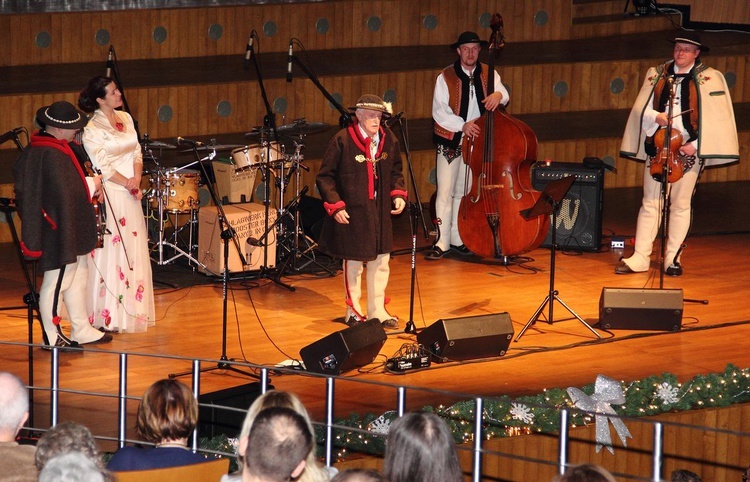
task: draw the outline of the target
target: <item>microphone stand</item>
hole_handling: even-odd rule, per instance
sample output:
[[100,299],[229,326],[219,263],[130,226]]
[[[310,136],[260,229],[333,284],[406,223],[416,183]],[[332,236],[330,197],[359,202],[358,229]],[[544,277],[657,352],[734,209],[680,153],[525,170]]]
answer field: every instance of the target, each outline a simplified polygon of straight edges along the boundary
[[315,75],[295,54],[291,56],[293,62],[298,65],[323,95],[336,109],[341,115],[339,119],[339,125],[342,129],[351,125],[353,121],[351,112],[347,111],[323,86]]
[[142,139],[139,128],[137,120],[133,117],[126,98],[124,90],[119,73],[119,67],[115,50],[113,45],[110,45],[110,51],[112,52],[113,56],[112,73],[114,74],[113,79],[115,83],[120,91],[122,99],[123,105],[123,110],[129,114],[130,114],[133,119],[134,126],[137,136],[138,141],[140,143]]
[[[237,368],[228,363],[227,350],[227,321],[229,274],[229,239],[233,241],[242,266],[246,266],[246,260],[243,254],[235,231],[229,223],[222,205],[219,201],[217,193],[209,181],[206,185],[212,200],[217,210],[220,235],[224,245],[223,258],[224,263],[222,281],[222,349],[219,362],[213,367],[201,368],[199,372],[206,372],[216,370],[226,370],[260,380],[259,376]],[[209,179],[207,170],[198,152],[198,143],[193,142],[192,147],[200,169],[205,179]],[[171,379],[192,374],[191,370],[167,375]]]
[[[419,219],[421,219],[425,240],[429,239],[429,232],[425,222],[418,189],[411,160],[408,133],[408,127],[405,126],[402,118],[398,118],[397,121],[403,142],[405,155],[413,192],[416,202],[408,202],[411,236],[411,247],[409,251],[411,255],[410,299],[409,310],[409,317],[403,332],[413,334],[417,332],[413,317],[415,300],[416,266],[417,238],[417,224]],[[393,251],[392,255],[402,254],[397,251]]]
[[[264,128],[271,132],[276,143],[280,145],[276,123],[274,114],[266,93],[261,70],[258,59],[258,55],[254,55],[253,47],[250,44],[249,48],[253,66],[256,73],[262,99],[265,107],[266,113],[263,124]],[[266,154],[263,168],[265,173],[264,190],[264,198],[265,216],[264,233],[268,234],[269,228],[270,206],[271,158],[272,142],[266,142]],[[263,247],[263,262],[260,272],[259,277],[269,279],[278,285],[290,291],[295,291],[294,287],[280,280],[280,276],[281,272],[277,270],[271,271],[268,267],[268,251],[267,246],[260,245]]]

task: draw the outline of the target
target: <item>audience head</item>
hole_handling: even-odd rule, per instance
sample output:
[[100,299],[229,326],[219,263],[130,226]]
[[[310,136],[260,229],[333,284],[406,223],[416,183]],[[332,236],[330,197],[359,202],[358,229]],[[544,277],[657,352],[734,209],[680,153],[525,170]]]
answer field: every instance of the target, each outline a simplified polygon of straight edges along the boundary
[[164,379],[154,383],[145,391],[138,409],[136,425],[138,433],[143,440],[154,443],[187,439],[197,426],[199,408],[198,403],[190,389],[176,380]]
[[86,456],[78,452],[68,452],[51,458],[40,473],[38,478],[38,482],[106,482],[106,478],[100,469]]
[[299,476],[305,468],[305,460],[313,446],[313,438],[304,418],[292,409],[284,407],[271,407],[260,412],[253,423],[248,438],[243,475],[243,480],[256,480],[272,482],[282,482]]
[[674,470],[671,475],[671,482],[702,482],[701,478],[695,473],[691,471],[687,470]]
[[378,472],[374,470],[364,469],[349,469],[340,472],[330,479],[330,482],[386,482],[386,479]]
[[29,404],[28,392],[24,384],[18,377],[11,373],[7,372],[0,372],[0,442],[9,442],[15,440],[16,435],[28,418]]
[[39,440],[37,444],[35,455],[35,462],[37,469],[42,470],[49,459],[61,454],[71,452],[77,452],[86,456],[94,462],[98,467],[103,468],[103,464],[100,457],[94,437],[88,428],[78,423],[67,421],[62,422],[46,431]]
[[583,464],[569,468],[563,475],[559,475],[554,478],[552,482],[616,482],[616,479],[604,468],[594,464]]
[[92,113],[100,106],[96,99],[104,99],[107,94],[107,87],[115,81],[112,78],[103,76],[95,76],[89,80],[87,85],[79,94],[78,107],[85,112]]
[[409,482],[413,481],[430,482],[461,482],[463,478],[454,441],[446,424],[435,414],[423,412],[406,413],[391,424],[386,446],[383,474],[389,482]]

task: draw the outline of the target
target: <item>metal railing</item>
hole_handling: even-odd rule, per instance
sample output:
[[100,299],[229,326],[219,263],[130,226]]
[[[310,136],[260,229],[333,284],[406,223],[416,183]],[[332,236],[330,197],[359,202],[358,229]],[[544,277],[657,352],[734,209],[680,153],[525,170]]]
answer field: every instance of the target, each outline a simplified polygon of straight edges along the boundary
[[[334,463],[335,431],[357,432],[371,436],[377,435],[368,430],[335,423],[334,416],[337,383],[355,383],[363,386],[363,392],[369,387],[393,389],[395,402],[392,408],[400,418],[406,410],[408,393],[425,392],[438,396],[465,401],[474,399],[474,414],[483,414],[485,401],[494,399],[464,393],[334,376],[319,375],[285,368],[261,366],[248,363],[221,360],[221,362],[257,371],[262,394],[269,388],[270,374],[299,377],[316,377],[325,380],[324,396],[325,400],[325,413],[324,422],[312,422],[315,426],[323,428],[325,435],[323,440],[325,465],[330,466]],[[127,439],[127,401],[140,400],[140,397],[128,396],[128,367],[130,359],[140,357],[185,361],[191,363],[192,390],[197,399],[201,394],[201,365],[218,363],[220,360],[191,358],[143,353],[105,351],[86,348],[86,352],[118,356],[117,394],[66,389],[61,388],[61,381],[63,377],[76,375],[61,373],[60,350],[55,348],[51,352],[49,387],[30,384],[28,388],[34,392],[50,391],[50,425],[54,427],[60,420],[60,394],[67,393],[96,397],[117,398],[117,437],[97,435],[97,427],[89,427],[99,440],[115,441],[120,448],[126,444],[140,441]],[[569,421],[571,413],[575,412],[593,417],[598,414],[575,409],[564,408],[559,410],[559,430],[556,435],[558,449],[556,461],[526,457],[490,450],[483,447],[485,419],[481,417],[474,417],[472,428],[471,448],[460,444],[457,449],[472,452],[472,481],[481,481],[484,458],[496,457],[520,460],[527,464],[556,465],[558,473],[563,473],[571,464],[568,451],[569,439]],[[742,438],[750,438],[750,433],[715,428],[655,421],[607,414],[610,418],[620,418],[631,423],[642,423],[652,425],[653,437],[651,449],[651,478],[625,473],[615,473],[619,477],[632,480],[662,481],[663,467],[664,427],[671,425],[698,431],[728,434]],[[40,346],[22,343],[0,342],[0,347],[38,348]],[[216,408],[244,413],[244,410],[229,406],[202,403],[201,407]],[[197,427],[192,438],[192,450],[198,451],[199,430]],[[31,431],[45,431],[45,427],[27,427]],[[212,452],[226,456],[234,456],[234,453]],[[618,450],[628,450],[627,448],[618,446]]]

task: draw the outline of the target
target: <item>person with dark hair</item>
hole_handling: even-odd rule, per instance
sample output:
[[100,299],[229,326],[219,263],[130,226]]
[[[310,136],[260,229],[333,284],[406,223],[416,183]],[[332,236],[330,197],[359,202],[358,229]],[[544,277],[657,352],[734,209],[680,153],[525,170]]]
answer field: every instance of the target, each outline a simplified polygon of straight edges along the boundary
[[[19,216],[22,220],[21,248],[25,256],[38,260],[38,267],[44,273],[38,301],[40,315],[43,328],[43,343],[49,346],[69,347],[73,345],[111,342],[112,336],[94,329],[89,322],[86,300],[89,275],[87,259],[98,243],[97,222],[92,201],[101,190],[101,176],[86,176],[84,168],[84,152],[74,141],[75,134],[87,124],[88,118],[67,101],[59,101],[36,111],[36,122],[41,128],[31,136],[30,147],[23,152],[14,166],[15,188]],[[70,337],[64,335],[61,329],[61,302],[65,303],[71,324]]]
[[208,459],[202,455],[191,452],[187,446],[188,438],[196,428],[198,419],[198,402],[188,387],[176,380],[164,379],[156,382],[146,389],[138,408],[136,422],[136,428],[139,438],[156,445],[150,448],[134,447],[124,447],[117,451],[107,464],[107,468],[113,472],[173,467],[204,462]]
[[681,470],[676,470],[671,473],[671,482],[702,482],[702,480],[697,474],[693,472],[688,470],[680,469]]
[[[313,426],[308,413],[301,401],[297,396],[290,392],[279,390],[269,390],[255,399],[249,408],[245,417],[238,437],[239,441],[237,451],[238,462],[244,467],[244,454],[247,448],[247,438],[254,422],[260,412],[270,407],[284,407],[292,409],[303,417],[310,432],[314,434]],[[336,469],[322,466],[316,457],[314,445],[307,456],[305,470],[297,477],[296,482],[327,482],[331,477],[330,472],[336,473]],[[236,474],[228,474],[222,477],[221,482],[241,482],[242,475],[241,471]]]
[[330,480],[333,482],[386,482],[386,479],[378,471],[367,469],[348,469],[340,472]]
[[102,172],[106,197],[106,226],[111,235],[106,239],[102,248],[95,251],[91,260],[93,265],[89,290],[89,307],[93,312],[92,325],[104,331],[131,332],[142,332],[155,323],[155,316],[152,277],[146,225],[141,204],[142,192],[140,186],[143,167],[142,153],[133,120],[127,112],[122,111],[122,95],[114,81],[107,77],[94,77],[80,93],[78,102],[80,109],[93,114],[83,133],[83,144],[95,168]]
[[387,439],[383,470],[384,477],[390,482],[461,482],[463,477],[454,440],[446,424],[435,414],[424,412],[410,412],[395,420],[391,425]]
[[0,480],[12,480],[16,482],[32,482],[37,480],[37,470],[34,464],[35,448],[31,445],[20,445],[16,440],[17,435],[28,419],[29,411],[29,396],[25,384],[15,375],[8,372],[0,372]]
[[[615,274],[630,274],[649,270],[654,241],[660,231],[662,213],[664,209],[662,183],[664,164],[670,163],[669,157],[676,162],[670,166],[674,174],[666,176],[668,199],[667,239],[664,249],[664,273],[670,276],[679,276],[684,272],[680,259],[690,227],[693,195],[704,166],[718,166],[739,160],[739,146],[733,108],[728,85],[722,73],[704,64],[699,55],[710,50],[694,32],[682,32],[671,41],[674,45],[672,59],[658,66],[650,68],[629,116],[619,154],[627,158],[648,162],[644,168],[643,197],[637,220],[634,253],[620,262],[615,268]],[[667,142],[658,145],[656,140],[661,133]],[[671,124],[671,137],[667,139],[666,128]]]
[[509,102],[509,95],[497,72],[492,72],[495,91],[488,95],[489,66],[478,61],[481,48],[489,43],[480,39],[477,33],[468,31],[462,33],[450,47],[456,51],[458,58],[453,64],[445,68],[437,77],[433,95],[432,112],[434,123],[433,141],[437,144],[436,159],[436,181],[435,212],[438,234],[435,244],[425,256],[426,260],[438,260],[451,251],[461,255],[472,255],[461,239],[457,223],[459,206],[467,188],[467,166],[463,159],[461,148],[464,137],[473,137],[479,135],[480,129],[475,122],[486,110],[493,111]]
[[612,474],[604,468],[594,464],[581,464],[567,469],[563,475],[558,475],[552,479],[552,482],[616,482],[616,480]]
[[[353,326],[370,319],[378,319],[385,329],[399,329],[398,319],[386,310],[386,290],[390,274],[389,262],[393,244],[393,236],[391,216],[400,214],[405,209],[407,193],[405,189],[399,143],[392,131],[383,125],[383,119],[390,117],[390,106],[377,95],[367,94],[360,97],[354,107],[356,123],[338,132],[328,145],[316,181],[327,215],[324,219],[319,242],[321,251],[343,261],[346,307],[345,324]],[[367,273],[367,313],[363,311],[360,304],[362,285],[361,278],[366,264]]]
[[304,470],[307,456],[313,446],[313,437],[303,417],[290,408],[282,407],[271,407],[260,412],[254,422],[248,436],[247,449],[245,453],[245,466],[243,472],[243,482],[285,482],[298,477]]

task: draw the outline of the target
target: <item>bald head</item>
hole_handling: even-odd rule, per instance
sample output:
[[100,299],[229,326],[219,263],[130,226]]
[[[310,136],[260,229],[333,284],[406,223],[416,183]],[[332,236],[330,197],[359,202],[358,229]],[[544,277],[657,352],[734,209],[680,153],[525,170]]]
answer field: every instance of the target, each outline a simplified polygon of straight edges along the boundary
[[27,419],[29,407],[28,392],[22,381],[16,376],[8,372],[0,372],[0,442],[13,441],[16,435]]

